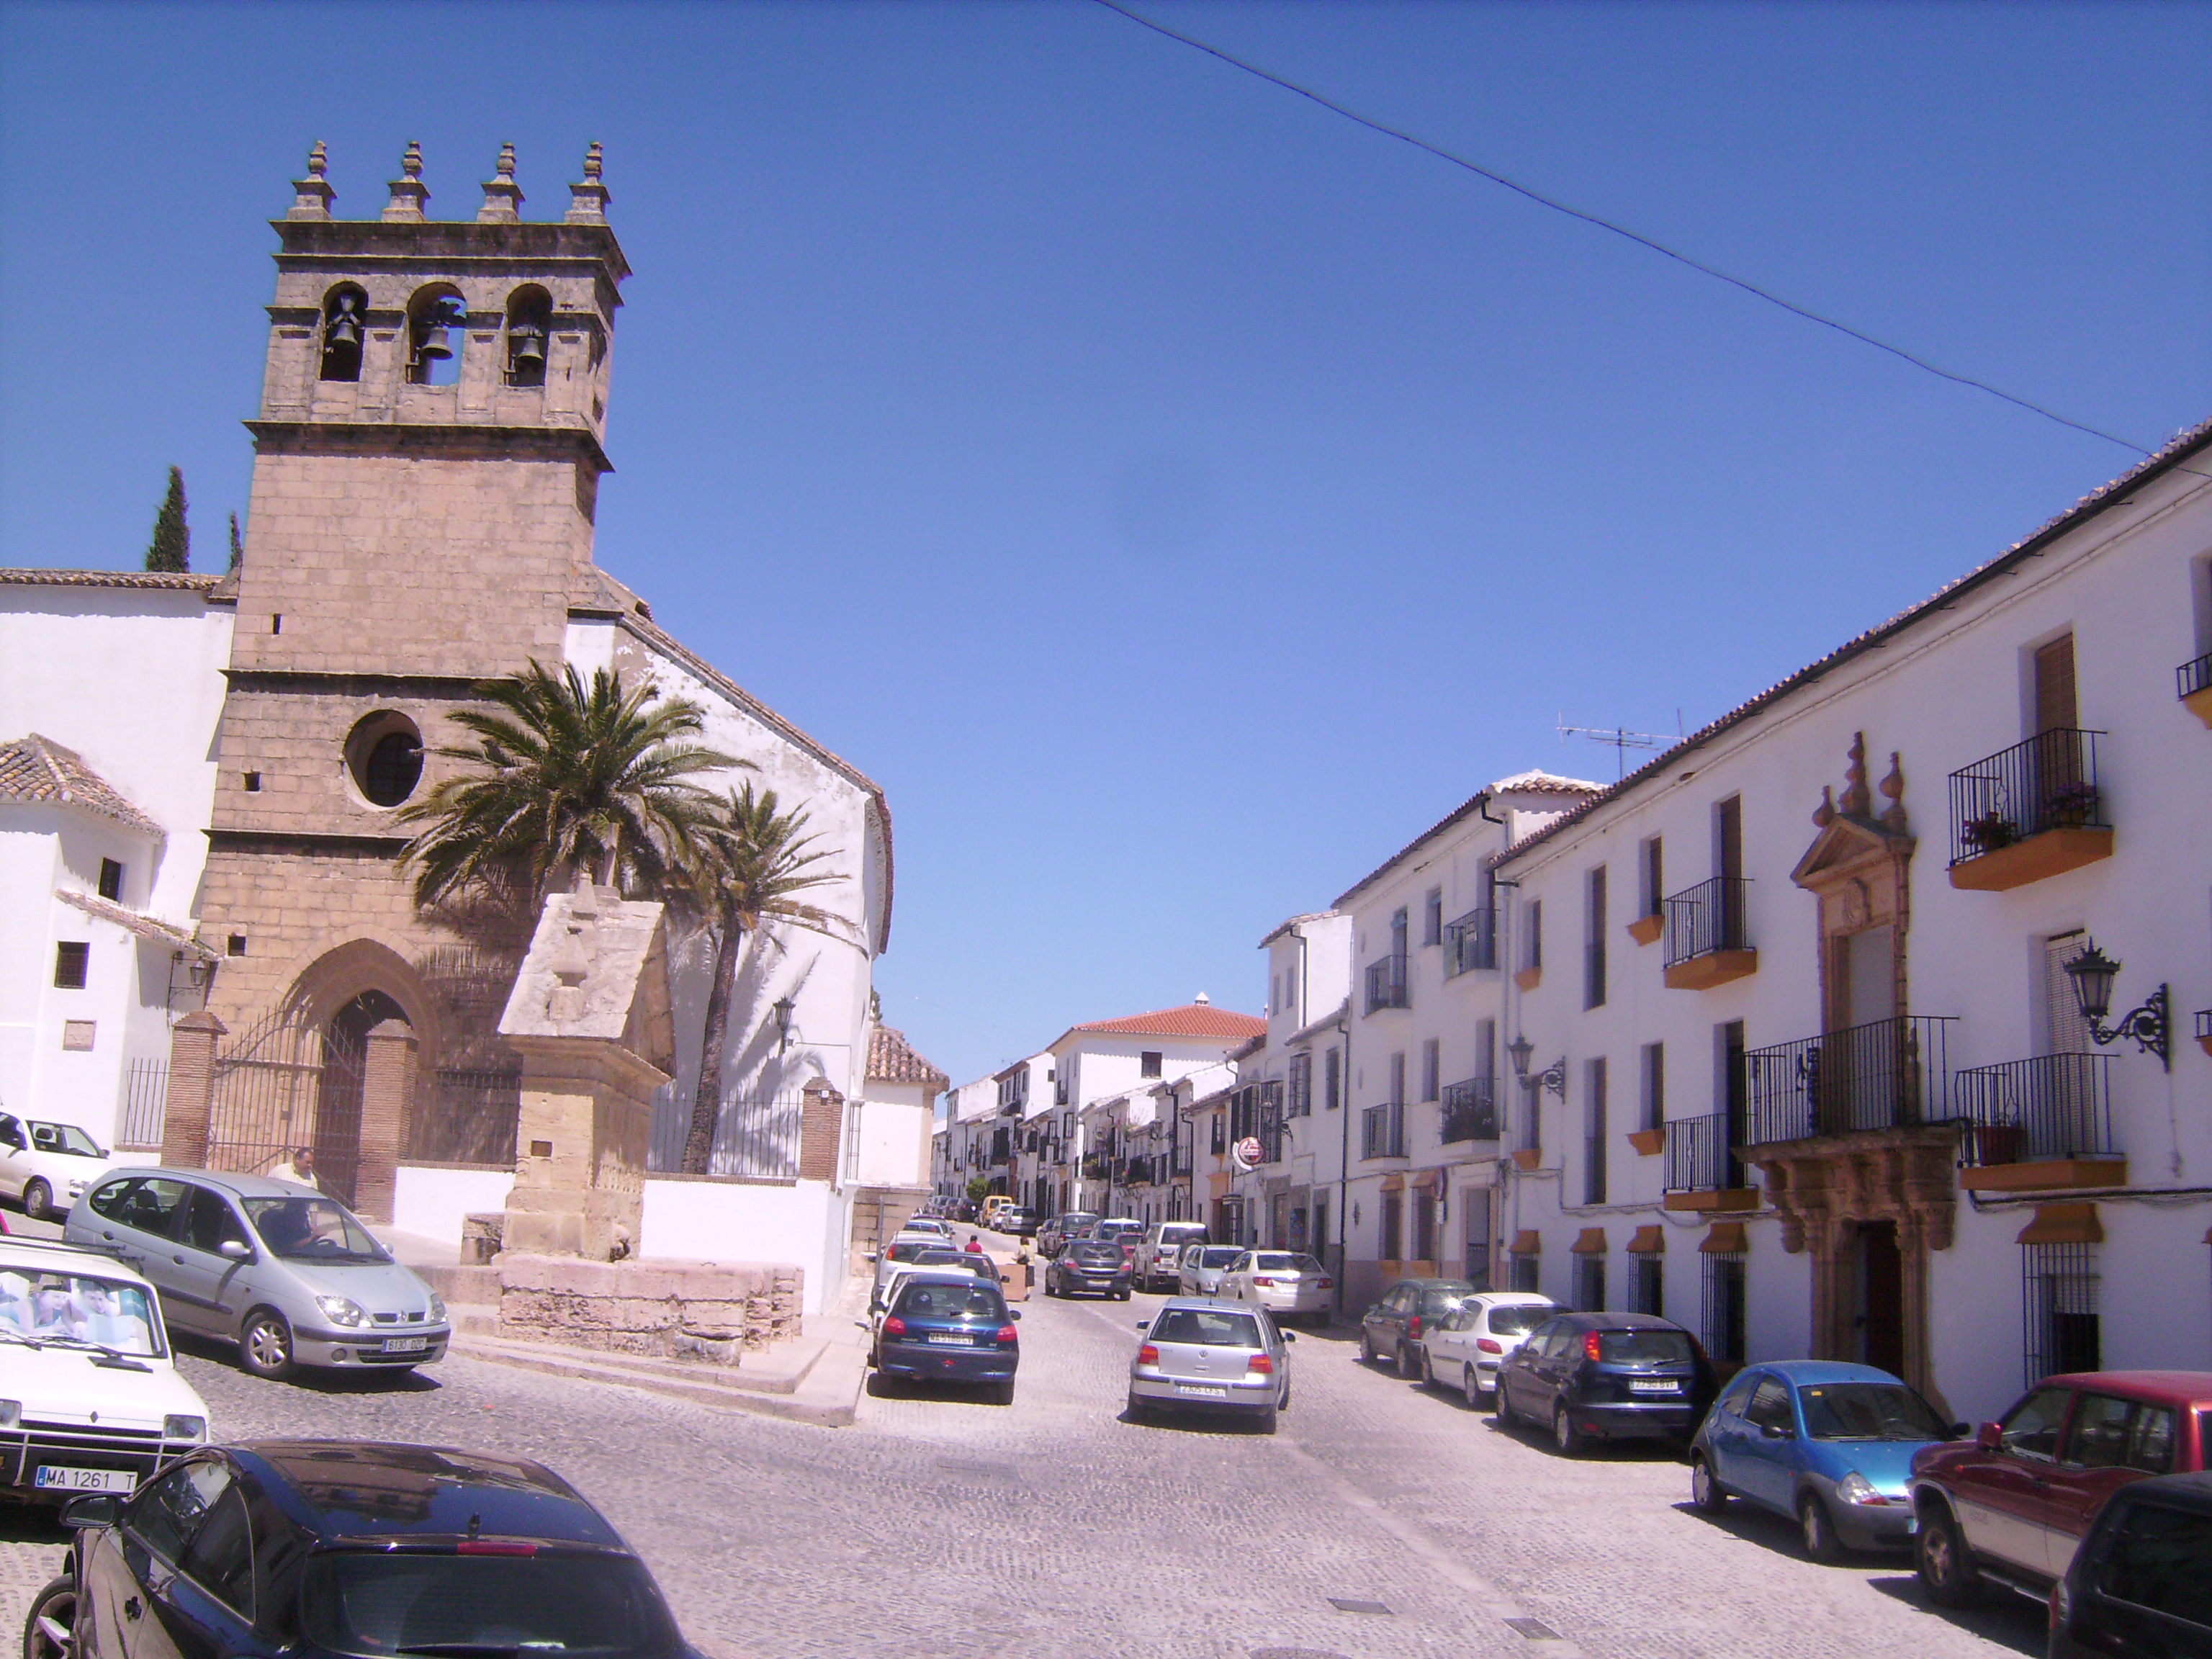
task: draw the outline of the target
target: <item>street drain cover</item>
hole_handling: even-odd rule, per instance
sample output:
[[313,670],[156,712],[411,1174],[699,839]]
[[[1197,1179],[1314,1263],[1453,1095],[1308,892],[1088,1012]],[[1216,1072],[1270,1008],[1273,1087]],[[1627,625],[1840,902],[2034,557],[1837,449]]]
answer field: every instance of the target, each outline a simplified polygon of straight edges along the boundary
[[1557,1632],[1540,1620],[1532,1618],[1516,1617],[1507,1619],[1504,1622],[1513,1630],[1522,1636],[1530,1639],[1563,1639]]
[[945,1458],[937,1460],[937,1467],[943,1471],[957,1474],[989,1476],[1009,1479],[1015,1478],[1017,1471],[1013,1464],[996,1462]]
[[1332,1596],[1328,1599],[1332,1606],[1343,1612],[1369,1614],[1389,1615],[1392,1610],[1385,1604],[1376,1601],[1352,1599]]

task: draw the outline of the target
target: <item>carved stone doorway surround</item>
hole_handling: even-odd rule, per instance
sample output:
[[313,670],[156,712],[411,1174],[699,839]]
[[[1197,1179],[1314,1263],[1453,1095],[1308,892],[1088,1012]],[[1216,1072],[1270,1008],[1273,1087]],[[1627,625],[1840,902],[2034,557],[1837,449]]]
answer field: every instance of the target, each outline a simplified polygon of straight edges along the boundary
[[[1811,1251],[1811,1351],[1815,1358],[1856,1360],[1861,1348],[1858,1239],[1863,1225],[1894,1224],[1899,1260],[1898,1325],[1903,1335],[1904,1378],[1946,1410],[1933,1376],[1928,1286],[1928,1253],[1951,1246],[1955,1201],[1955,1132],[1946,1125],[1911,1125],[1761,1145],[1750,1152],[1764,1175],[1768,1200],[1780,1216],[1785,1251]],[[1840,799],[1826,787],[1813,818],[1817,833],[1791,877],[1820,901],[1815,948],[1825,1030],[1840,1030],[1852,1017],[1846,940],[1875,929],[1889,930],[1895,1012],[1905,1013],[1911,862],[1916,845],[1901,799],[1905,784],[1896,752],[1878,789],[1887,804],[1877,814],[1868,783],[1863,733],[1855,734]]]

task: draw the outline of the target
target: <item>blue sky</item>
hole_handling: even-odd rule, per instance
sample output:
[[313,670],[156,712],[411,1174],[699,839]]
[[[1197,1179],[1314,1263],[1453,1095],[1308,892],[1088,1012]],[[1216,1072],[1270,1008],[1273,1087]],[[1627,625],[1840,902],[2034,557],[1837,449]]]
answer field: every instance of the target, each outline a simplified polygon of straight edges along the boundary
[[[275,217],[313,138],[328,142],[341,216],[374,215],[407,139],[422,142],[435,216],[471,216],[501,141],[518,144],[527,216],[557,216],[587,140],[605,142],[614,222],[635,270],[620,321],[597,556],[688,643],[884,784],[897,825],[893,948],[878,969],[887,1016],[959,1080],[1036,1048],[1071,1024],[1187,1000],[1259,1006],[1261,933],[1329,898],[1490,777],[1532,765],[1610,778],[1611,751],[1555,737],[1554,720],[1662,731],[1698,724],[1993,553],[2130,463],[2130,453],[1931,378],[1525,201],[1079,1],[998,6],[0,6],[0,563],[135,566],[173,460],[185,469],[198,564],[221,562],[224,514],[245,506]],[[1154,6],[1149,14],[1942,362],[2150,446],[2212,410],[2212,8],[2176,6]]]

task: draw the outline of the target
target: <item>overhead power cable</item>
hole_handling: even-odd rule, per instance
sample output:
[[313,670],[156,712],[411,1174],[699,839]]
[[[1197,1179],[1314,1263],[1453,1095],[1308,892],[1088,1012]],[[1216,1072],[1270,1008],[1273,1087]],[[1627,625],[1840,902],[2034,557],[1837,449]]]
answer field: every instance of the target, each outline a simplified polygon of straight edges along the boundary
[[1944,368],[1899,346],[1798,303],[1753,282],[1703,261],[1620,223],[1565,203],[1411,132],[1363,113],[1322,93],[1139,13],[1117,0],[1096,0],[1097,3],[1152,31],[1315,103],[1340,117],[1487,179],[1547,209],[1618,236],[1795,315],[1877,349],[1942,380],[1984,393],[2067,428],[2148,457],[2154,450],[1971,376]]

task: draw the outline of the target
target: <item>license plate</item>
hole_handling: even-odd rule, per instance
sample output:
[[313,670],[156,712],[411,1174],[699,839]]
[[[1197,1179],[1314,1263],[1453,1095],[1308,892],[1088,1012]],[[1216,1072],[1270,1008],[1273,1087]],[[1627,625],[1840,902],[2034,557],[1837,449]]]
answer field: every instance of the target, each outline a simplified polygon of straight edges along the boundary
[[963,1347],[970,1346],[969,1339],[963,1334],[941,1333],[930,1333],[926,1335],[927,1346],[957,1346]]
[[90,1492],[113,1492],[127,1494],[134,1491],[136,1477],[130,1472],[40,1465],[36,1470],[33,1483],[36,1489]]
[[1668,1379],[1632,1379],[1629,1385],[1632,1392],[1654,1394],[1662,1393],[1677,1393],[1680,1390],[1679,1382]]
[[421,1336],[387,1338],[382,1342],[382,1352],[388,1353],[419,1352],[427,1350],[428,1338]]
[[1216,1386],[1179,1384],[1176,1387],[1177,1395],[1182,1397],[1226,1400],[1228,1396],[1227,1386]]

